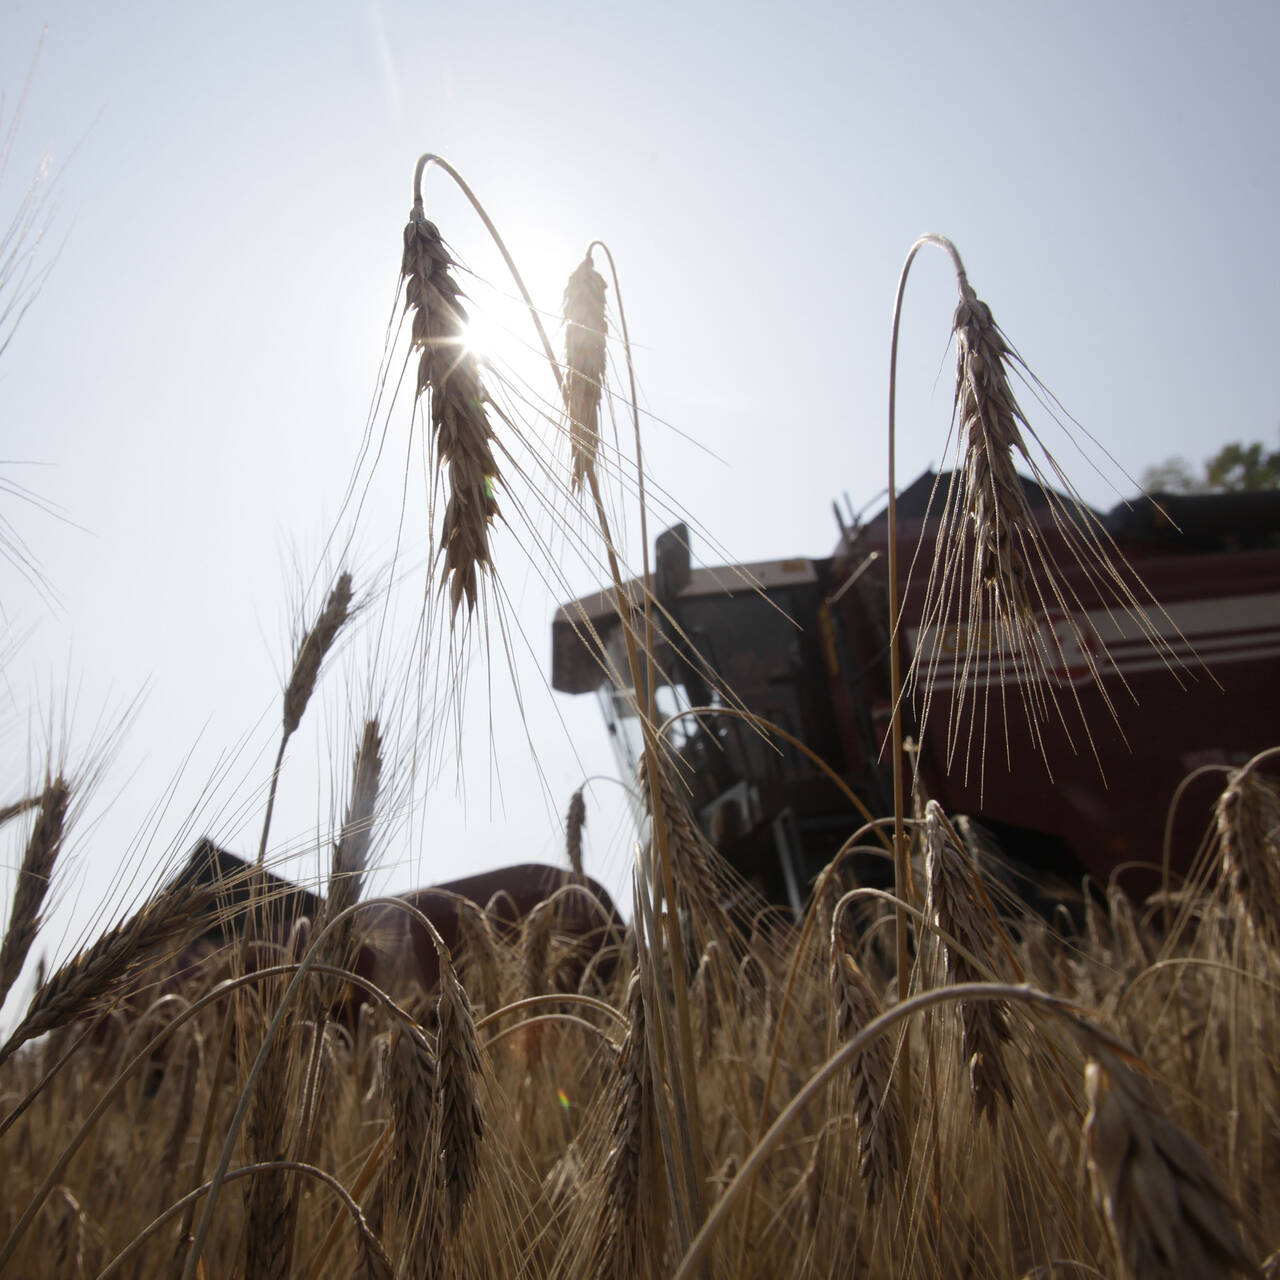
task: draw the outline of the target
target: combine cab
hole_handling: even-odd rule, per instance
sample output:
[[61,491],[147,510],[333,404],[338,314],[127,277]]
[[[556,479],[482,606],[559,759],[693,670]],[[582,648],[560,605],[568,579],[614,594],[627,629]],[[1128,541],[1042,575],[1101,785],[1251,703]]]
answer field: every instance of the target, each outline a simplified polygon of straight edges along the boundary
[[[1235,766],[1280,740],[1280,492],[1146,498],[1098,518],[1160,607],[1149,609],[1160,647],[1079,572],[1067,572],[1073,613],[1045,614],[1040,624],[1056,657],[1050,677],[1068,712],[1066,729],[1051,715],[1040,724],[1046,751],[1039,752],[1015,689],[1021,674],[1005,671],[1008,711],[985,722],[985,758],[947,751],[947,721],[974,714],[972,700],[955,700],[955,663],[940,667],[918,765],[925,787],[948,811],[974,818],[1033,880],[1077,881],[1085,871],[1104,882],[1120,869],[1133,892],[1153,887],[1162,856],[1166,816],[1181,780],[1201,765]],[[741,707],[791,733],[831,766],[877,816],[893,812],[885,743],[890,713],[887,522],[884,513],[863,525],[843,528],[833,556],[691,570],[683,526],[659,538],[654,587],[660,631],[656,663],[664,675],[654,694],[659,720],[692,707]],[[692,805],[705,832],[731,863],[775,900],[800,906],[810,881],[860,821],[842,792],[802,751],[757,733],[743,720],[716,711],[680,719],[671,738],[685,764]],[[553,623],[553,685],[564,693],[597,693],[625,776],[634,776],[641,742],[612,592],[563,605]],[[904,668],[921,636],[922,578],[907,582],[909,565],[930,563],[939,522],[927,512],[937,476],[928,472],[898,496]],[[1208,771],[1184,791],[1172,829],[1171,862],[1176,871],[1190,866],[1224,775]],[[1023,481],[1046,543],[1059,540],[1047,492]],[[945,652],[983,649],[991,638],[957,627],[935,638]],[[888,864],[878,860],[862,866],[863,878],[888,880]],[[586,637],[595,634],[606,649],[603,661]]]

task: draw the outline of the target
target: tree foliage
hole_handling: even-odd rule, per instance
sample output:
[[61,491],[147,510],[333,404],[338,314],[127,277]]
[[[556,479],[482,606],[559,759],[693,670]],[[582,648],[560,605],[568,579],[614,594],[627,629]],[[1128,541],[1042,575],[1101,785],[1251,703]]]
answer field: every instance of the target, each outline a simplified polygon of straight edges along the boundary
[[1141,478],[1142,487],[1148,492],[1185,493],[1249,491],[1280,488],[1280,450],[1267,452],[1262,443],[1231,442],[1208,459],[1199,473],[1185,458],[1174,456],[1146,469]]

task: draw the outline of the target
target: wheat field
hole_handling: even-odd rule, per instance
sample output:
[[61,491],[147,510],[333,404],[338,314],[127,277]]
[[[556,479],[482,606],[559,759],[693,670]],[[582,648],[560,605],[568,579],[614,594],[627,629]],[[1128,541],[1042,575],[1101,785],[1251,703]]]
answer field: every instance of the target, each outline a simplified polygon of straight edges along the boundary
[[[1265,756],[1227,775],[1195,873],[1142,903],[1109,885],[1079,892],[1046,917],[1004,892],[962,827],[912,784],[899,729],[896,813],[850,815],[847,845],[817,879],[802,917],[759,901],[698,830],[653,701],[633,692],[642,729],[644,826],[627,923],[588,955],[553,898],[511,927],[480,905],[460,912],[458,946],[434,935],[438,977],[426,988],[407,969],[374,983],[361,966],[373,840],[389,797],[413,790],[412,766],[388,754],[378,718],[364,721],[312,919],[288,914],[269,875],[274,785],[338,636],[358,622],[351,575],[341,571],[303,632],[281,701],[281,735],[256,860],[242,874],[247,907],[204,885],[171,883],[39,981],[0,1049],[0,1275],[18,1277],[652,1277],[1050,1278],[1280,1275],[1280,794]],[[629,358],[617,275],[600,276],[590,249],[566,289],[563,357],[529,307],[559,398],[544,453],[520,455],[486,367],[464,345],[465,305],[446,242],[425,211],[423,173],[451,167],[425,156],[417,168],[400,272],[410,420],[429,440],[439,502],[432,510],[433,572],[414,655],[424,665],[501,625],[492,529],[519,520],[525,492],[588,523],[624,629],[619,683],[635,691],[655,686],[654,600],[634,592],[610,526],[611,501],[646,503],[637,411],[635,458],[601,430],[602,398],[634,407],[634,389],[608,385],[607,341]],[[993,623],[1013,652],[1030,643],[1039,584],[1055,582],[1020,503],[1014,460],[1031,457],[1004,367],[1010,350],[957,262],[957,441],[964,480],[946,514],[976,552],[939,576],[941,605]],[[0,812],[23,831],[24,851],[0,956],[0,997],[38,950],[42,910],[79,781],[52,769],[42,785]],[[895,862],[895,894],[858,884],[848,854],[872,848]],[[928,719],[930,660],[919,653],[897,681],[921,697],[920,732],[955,732]],[[566,868],[581,878],[582,793],[568,802]],[[1083,506],[1066,510],[1085,549],[1094,548]]]

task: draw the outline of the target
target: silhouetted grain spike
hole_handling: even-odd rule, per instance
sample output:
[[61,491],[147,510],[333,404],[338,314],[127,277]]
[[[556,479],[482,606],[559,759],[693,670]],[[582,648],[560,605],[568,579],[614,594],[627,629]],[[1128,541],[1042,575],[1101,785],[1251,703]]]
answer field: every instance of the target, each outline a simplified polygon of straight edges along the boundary
[[0,1064],[28,1040],[69,1023],[116,993],[137,966],[167,945],[176,944],[203,919],[215,905],[215,892],[207,885],[192,883],[165,890],[140,910],[60,967],[36,992],[24,1018],[0,1051]]
[[494,492],[500,475],[490,442],[493,438],[486,412],[487,400],[475,359],[466,342],[467,315],[451,270],[454,265],[435,225],[426,218],[421,201],[416,201],[404,233],[403,268],[406,308],[412,311],[412,345],[420,351],[416,392],[418,398],[430,389],[430,421],[435,440],[437,465],[448,472],[449,491],[439,543],[453,617],[465,598],[470,612],[476,605],[480,575],[492,565],[488,530],[499,513]]
[[19,869],[9,921],[0,950],[0,1004],[19,975],[41,925],[41,911],[62,842],[69,792],[67,782],[60,776],[47,785],[37,801],[39,810]]
[[581,785],[571,797],[566,819],[566,845],[568,858],[572,872],[576,877],[584,878],[582,855],[582,839],[586,816],[585,801]]
[[337,580],[319,617],[303,639],[296,656],[283,702],[283,721],[285,737],[289,736],[298,728],[316,684],[321,666],[343,625],[349,617],[352,598],[352,579],[349,572],[343,572]]

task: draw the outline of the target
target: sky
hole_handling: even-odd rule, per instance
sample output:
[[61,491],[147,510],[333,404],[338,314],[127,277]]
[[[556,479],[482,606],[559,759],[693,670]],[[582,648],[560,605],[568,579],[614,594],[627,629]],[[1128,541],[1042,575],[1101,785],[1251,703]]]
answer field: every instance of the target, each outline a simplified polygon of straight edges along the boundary
[[[582,779],[616,772],[594,701],[549,694],[550,620],[559,599],[603,585],[598,559],[571,553],[586,522],[546,492],[542,548],[513,520],[494,545],[504,604],[466,636],[424,651],[413,625],[430,585],[428,488],[406,398],[373,419],[387,441],[376,468],[359,462],[380,372],[405,360],[388,342],[415,159],[433,151],[459,169],[498,226],[554,334],[564,283],[592,240],[606,241],[617,263],[639,378],[647,477],[697,524],[694,552],[706,563],[829,554],[836,538],[832,499],[874,509],[885,487],[890,320],[899,271],[916,235],[939,231],[957,243],[975,290],[1072,420],[1065,431],[1037,409],[1032,419],[1088,501],[1110,508],[1148,465],[1178,454],[1198,463],[1232,439],[1277,443],[1280,156],[1275,68],[1280,12],[1273,3],[869,3],[411,4],[390,0],[218,5],[5,0],[0,10],[3,128],[18,120],[0,185],[0,228],[9,224],[42,171],[48,223],[32,259],[43,280],[0,360],[0,511],[39,559],[42,586],[0,559],[0,804],[37,782],[50,757],[83,782],[43,944],[56,957],[135,902],[206,832],[241,855],[256,851],[292,647],[341,561],[365,601],[286,757],[270,848],[285,873],[313,877],[324,862],[364,716],[387,723],[390,787],[375,887],[399,889],[516,861],[562,859],[561,814]],[[942,460],[951,416],[953,275],[942,254],[922,254],[906,289],[899,374],[898,472],[904,483]],[[427,172],[425,204],[461,263],[494,369],[489,379],[545,406],[556,391],[485,228],[441,170]],[[587,869],[624,897],[632,843],[620,786],[600,779],[588,788]],[[402,678],[449,691],[468,654],[471,675],[427,740]],[[564,456],[553,415],[531,409],[517,431],[544,457]],[[26,828],[0,830],[0,904],[6,908]],[[612,495],[629,563],[640,555],[633,493]],[[367,498],[357,521],[342,501],[353,479]],[[511,636],[519,700],[501,648]]]

